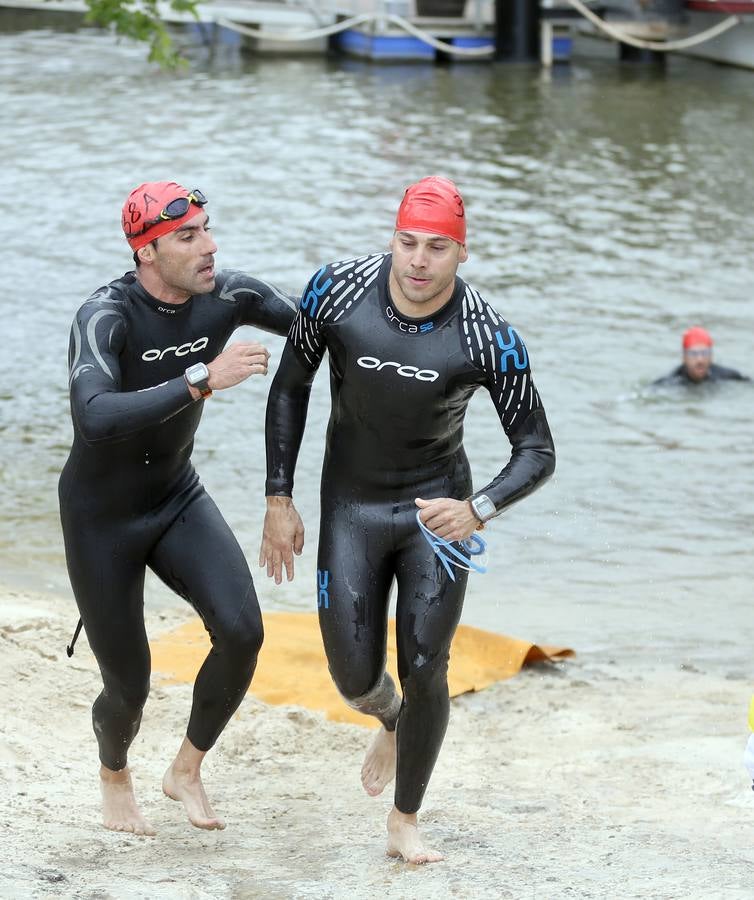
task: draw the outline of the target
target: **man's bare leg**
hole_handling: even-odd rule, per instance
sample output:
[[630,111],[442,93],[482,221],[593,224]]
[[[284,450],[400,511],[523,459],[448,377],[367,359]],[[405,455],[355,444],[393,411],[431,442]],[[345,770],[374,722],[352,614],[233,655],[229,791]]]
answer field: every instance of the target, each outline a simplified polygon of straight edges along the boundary
[[417,815],[401,813],[394,805],[388,817],[387,826],[388,835],[387,852],[388,856],[402,858],[406,863],[421,864],[442,861],[445,857],[440,853],[427,847],[419,833],[417,825]]
[[101,789],[104,827],[110,830],[154,837],[156,830],[143,816],[136,802],[130,771],[127,766],[120,770],[112,770],[102,765],[100,769],[100,785]]
[[375,736],[367,752],[361,771],[361,781],[366,792],[371,796],[378,796],[395,777],[396,771],[396,731],[387,731],[383,725]]
[[207,751],[199,751],[186,736],[175,759],[164,775],[162,786],[164,794],[170,798],[183,803],[191,823],[196,827],[210,830],[226,828],[224,820],[215,814],[209,802],[201,779],[200,768]]

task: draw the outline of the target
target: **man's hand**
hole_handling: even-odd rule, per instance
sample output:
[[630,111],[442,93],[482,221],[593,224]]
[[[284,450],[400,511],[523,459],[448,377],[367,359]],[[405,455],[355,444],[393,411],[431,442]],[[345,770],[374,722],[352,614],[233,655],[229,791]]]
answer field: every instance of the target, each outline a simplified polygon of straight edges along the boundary
[[260,568],[266,565],[268,577],[274,577],[275,583],[280,584],[282,580],[282,569],[284,564],[288,582],[294,579],[294,563],[293,554],[300,555],[304,545],[304,527],[300,516],[294,506],[291,498],[282,496],[271,496],[267,498],[267,510],[265,515],[259,559]]
[[259,374],[266,375],[270,353],[264,346],[256,342],[239,342],[228,347],[207,365],[209,373],[209,386],[213,391],[220,390],[237,385],[252,375]]
[[421,522],[440,537],[448,541],[461,541],[470,537],[477,529],[480,523],[474,514],[469,501],[461,501],[449,498],[441,498],[430,500],[418,498],[414,501],[421,511],[420,516]]

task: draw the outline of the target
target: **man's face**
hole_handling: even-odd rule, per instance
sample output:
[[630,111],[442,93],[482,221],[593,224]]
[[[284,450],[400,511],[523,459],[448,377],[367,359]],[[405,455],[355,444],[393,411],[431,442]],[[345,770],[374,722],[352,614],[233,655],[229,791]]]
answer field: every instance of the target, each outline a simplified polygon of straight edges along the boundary
[[707,376],[712,360],[712,348],[704,344],[695,344],[685,349],[683,355],[684,364],[689,377],[693,381],[698,382],[704,380]]
[[149,244],[152,274],[162,285],[164,290],[156,292],[164,299],[170,299],[167,294],[177,299],[185,299],[194,294],[206,293],[214,289],[215,279],[214,258],[217,248],[210,233],[207,213],[201,212],[176,230],[160,237],[156,244]]
[[446,301],[452,295],[457,268],[468,256],[465,246],[443,236],[413,231],[396,231],[390,245],[393,254],[391,273],[404,297],[412,303],[424,304],[437,300]]

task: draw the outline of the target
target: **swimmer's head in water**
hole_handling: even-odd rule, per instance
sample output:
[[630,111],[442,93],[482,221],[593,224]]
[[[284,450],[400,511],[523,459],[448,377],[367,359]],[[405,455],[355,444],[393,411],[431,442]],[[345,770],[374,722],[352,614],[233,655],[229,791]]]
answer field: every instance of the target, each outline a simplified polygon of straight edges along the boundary
[[133,250],[137,250],[154,240],[177,229],[200,212],[207,201],[205,196],[197,189],[190,191],[175,182],[153,182],[141,184],[130,193],[124,204],[122,212],[122,227],[127,240]]
[[439,176],[431,176],[423,179],[407,188],[397,214],[395,227],[397,231],[418,231],[445,236],[462,245],[466,243],[466,226],[463,200],[455,184],[449,179]]
[[693,381],[698,382],[703,380],[707,377],[712,360],[712,346],[713,342],[710,334],[705,329],[695,325],[684,332],[682,340],[684,365],[689,378]]

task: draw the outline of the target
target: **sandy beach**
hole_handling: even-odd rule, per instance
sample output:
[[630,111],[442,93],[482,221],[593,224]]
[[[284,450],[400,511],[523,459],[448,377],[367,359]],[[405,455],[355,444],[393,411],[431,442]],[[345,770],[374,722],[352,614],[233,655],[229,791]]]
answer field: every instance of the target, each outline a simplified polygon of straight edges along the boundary
[[[350,898],[746,898],[752,894],[754,797],[741,764],[751,686],[741,676],[709,673],[688,666],[630,670],[607,659],[574,658],[527,668],[512,679],[453,700],[449,732],[425,801],[421,822],[428,840],[446,853],[446,862],[415,868],[385,857],[384,824],[391,796],[370,799],[361,790],[358,770],[371,733],[360,726],[329,722],[321,714],[294,707],[267,706],[249,695],[204,766],[209,795],[228,824],[226,831],[208,833],[189,827],[180,805],[163,798],[159,783],[184,731],[192,687],[154,682],[140,733],[130,753],[137,794],[158,835],[145,839],[108,832],[100,824],[96,745],[90,723],[90,705],[99,688],[98,670],[84,638],[69,661],[64,650],[76,619],[71,600],[5,590],[2,600],[2,681],[5,686],[0,767],[5,798],[0,896],[11,898]],[[150,637],[190,617],[178,607],[148,615]]]

